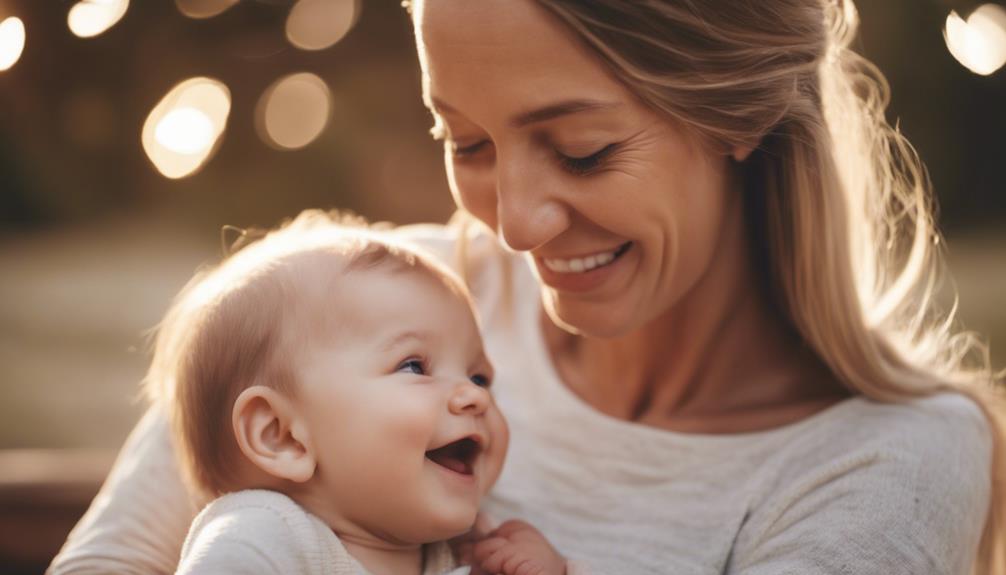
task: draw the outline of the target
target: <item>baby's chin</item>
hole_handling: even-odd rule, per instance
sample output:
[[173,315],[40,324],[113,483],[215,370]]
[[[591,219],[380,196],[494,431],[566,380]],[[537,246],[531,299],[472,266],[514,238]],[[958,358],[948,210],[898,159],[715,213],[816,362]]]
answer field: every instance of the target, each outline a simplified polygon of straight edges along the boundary
[[478,507],[473,507],[469,510],[458,510],[454,512],[440,513],[428,518],[424,525],[417,530],[415,541],[419,543],[429,543],[451,539],[468,533],[475,525],[478,511]]

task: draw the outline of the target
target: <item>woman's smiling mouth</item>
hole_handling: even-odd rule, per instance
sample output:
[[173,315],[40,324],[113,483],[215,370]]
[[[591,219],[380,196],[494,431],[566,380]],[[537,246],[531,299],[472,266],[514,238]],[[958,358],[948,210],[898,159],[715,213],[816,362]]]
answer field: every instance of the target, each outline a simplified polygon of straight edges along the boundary
[[634,242],[629,241],[612,250],[591,254],[585,257],[569,258],[549,258],[539,257],[535,258],[540,276],[543,283],[559,291],[580,293],[591,291],[603,284],[609,283],[608,278],[625,266],[615,265],[626,259],[622,257],[634,247]]
[[626,252],[631,246],[631,242],[627,242],[617,248],[612,250],[589,255],[582,258],[571,258],[567,259],[559,258],[542,258],[542,262],[550,270],[557,273],[583,273],[609,264]]

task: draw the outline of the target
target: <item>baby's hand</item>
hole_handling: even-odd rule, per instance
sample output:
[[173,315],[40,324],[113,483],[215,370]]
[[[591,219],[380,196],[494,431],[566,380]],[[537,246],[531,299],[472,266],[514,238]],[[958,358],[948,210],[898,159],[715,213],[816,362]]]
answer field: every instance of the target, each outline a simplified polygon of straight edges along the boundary
[[566,575],[566,561],[551,545],[539,531],[525,522],[517,520],[509,520],[488,534],[486,538],[476,543],[473,548],[474,565],[486,572],[495,575]]

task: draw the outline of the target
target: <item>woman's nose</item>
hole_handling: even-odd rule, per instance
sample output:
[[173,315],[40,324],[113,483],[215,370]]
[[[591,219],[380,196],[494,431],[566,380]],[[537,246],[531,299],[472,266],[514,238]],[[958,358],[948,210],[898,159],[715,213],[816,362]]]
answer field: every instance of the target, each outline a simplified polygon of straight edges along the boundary
[[566,207],[555,194],[550,192],[548,185],[530,164],[515,166],[504,166],[501,161],[498,169],[497,180],[497,230],[500,236],[511,249],[518,251],[529,251],[543,245],[561,233],[569,224],[569,214]]
[[456,386],[449,400],[449,408],[452,413],[459,415],[469,413],[475,415],[479,415],[485,412],[488,408],[492,400],[488,390],[469,381],[467,381]]

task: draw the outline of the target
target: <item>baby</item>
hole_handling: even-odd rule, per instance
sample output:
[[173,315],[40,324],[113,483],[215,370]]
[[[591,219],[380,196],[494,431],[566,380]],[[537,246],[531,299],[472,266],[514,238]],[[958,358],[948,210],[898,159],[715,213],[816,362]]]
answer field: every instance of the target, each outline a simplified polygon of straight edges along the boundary
[[[489,392],[493,377],[465,287],[444,267],[394,241],[389,233],[341,223],[320,212],[306,212],[291,223],[244,247],[217,267],[196,276],[177,297],[160,328],[148,383],[154,399],[168,412],[182,471],[192,490],[211,502],[195,518],[183,547],[178,573],[440,574],[470,571],[457,565],[446,541],[469,531],[475,522],[480,500],[500,474],[508,442],[508,429]],[[476,572],[562,574],[567,563],[533,527],[511,521],[467,548]]]

